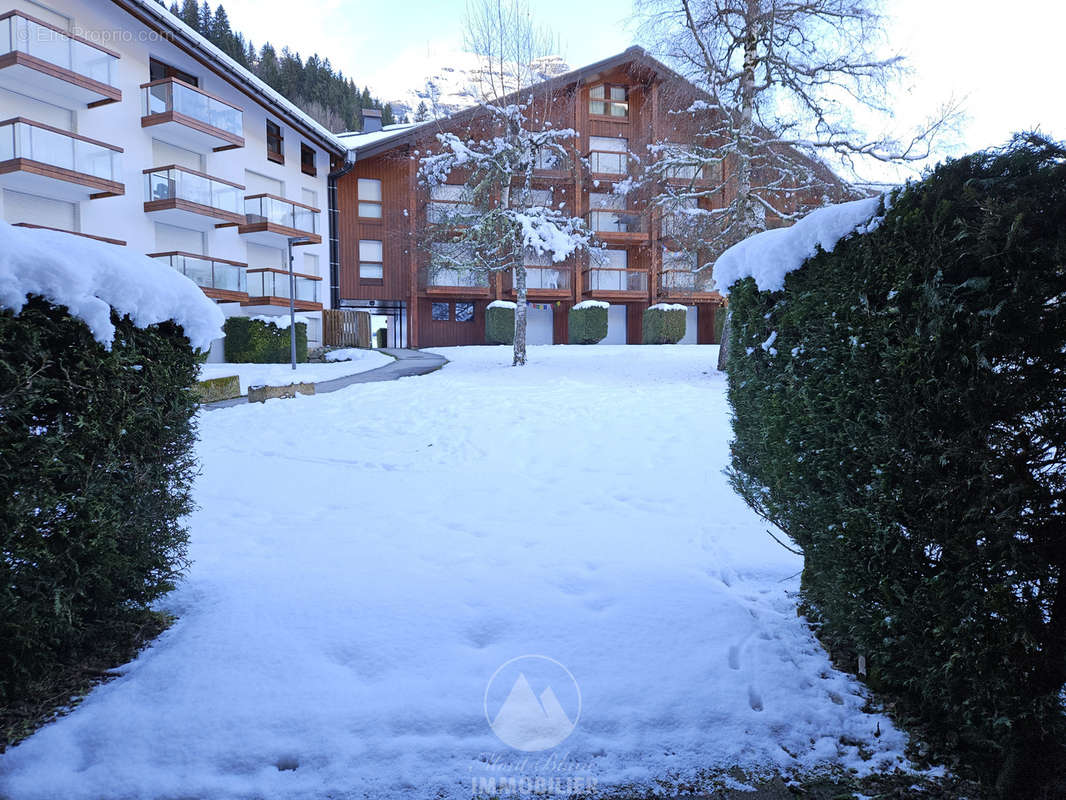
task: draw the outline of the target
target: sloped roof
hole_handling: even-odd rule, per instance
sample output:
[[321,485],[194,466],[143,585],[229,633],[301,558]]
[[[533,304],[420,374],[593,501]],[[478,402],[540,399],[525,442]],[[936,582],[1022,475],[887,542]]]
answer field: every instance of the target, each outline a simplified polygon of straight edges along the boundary
[[[443,120],[434,120],[419,124],[391,126],[386,130],[365,134],[357,132],[338,134],[338,138],[350,147],[349,161],[355,162],[377,155],[398,145],[413,142],[438,128],[443,121],[458,122],[475,117],[484,110],[479,106],[473,106],[455,113]],[[598,75],[625,64],[635,62],[657,74],[684,80],[679,74],[651,56],[642,47],[634,46],[618,54],[594,63],[551,78],[536,86],[552,88],[592,80]]]
[[162,30],[173,43],[185,46],[226,73],[237,88],[259,97],[263,103],[294,127],[298,128],[336,154],[346,153],[348,146],[335,135],[287,99],[183,22],[154,0],[111,0],[117,5],[141,20]]

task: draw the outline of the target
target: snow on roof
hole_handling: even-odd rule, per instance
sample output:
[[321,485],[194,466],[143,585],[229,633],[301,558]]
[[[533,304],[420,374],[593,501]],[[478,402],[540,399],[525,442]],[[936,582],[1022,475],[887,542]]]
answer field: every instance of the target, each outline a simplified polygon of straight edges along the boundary
[[137,327],[143,328],[169,320],[180,325],[193,347],[206,351],[213,340],[222,337],[223,312],[193,282],[169,266],[124,247],[70,234],[47,230],[20,228],[0,221],[0,308],[19,313],[30,295],[38,295],[57,305],[66,306],[72,315],[86,323],[96,340],[109,350],[116,332],[110,316],[113,308],[120,317],[128,316]]
[[152,15],[160,23],[188,39],[213,60],[236,76],[287,114],[315,132],[324,140],[334,145],[338,153],[346,151],[346,146],[335,135],[287,99],[183,22],[155,0],[123,0]]
[[380,131],[364,132],[347,132],[336,134],[335,138],[347,148],[357,150],[366,146],[387,140],[393,137],[398,136],[412,129],[428,123],[407,123],[384,126]]
[[790,227],[767,230],[749,237],[725,251],[716,261],[713,268],[713,278],[718,291],[727,295],[732,284],[746,277],[753,277],[760,291],[775,291],[783,289],[786,274],[800,268],[807,259],[815,255],[819,247],[826,252],[832,252],[838,241],[857,230],[864,233],[876,228],[881,219],[874,219],[882,199],[880,195],[868,198],[824,207],[811,212]]

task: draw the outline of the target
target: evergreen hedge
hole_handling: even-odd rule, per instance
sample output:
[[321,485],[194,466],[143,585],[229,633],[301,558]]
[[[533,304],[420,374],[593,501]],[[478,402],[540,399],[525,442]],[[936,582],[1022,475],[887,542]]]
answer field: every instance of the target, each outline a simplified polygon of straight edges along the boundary
[[1008,148],[951,161],[898,194],[878,229],[844,239],[831,254],[820,252],[787,278],[781,292],[759,292],[750,277],[732,287],[728,395],[735,414],[731,482],[753,508],[787,532],[803,551],[802,595],[826,642],[839,654],[866,657],[871,685],[891,695],[904,716],[919,721],[930,742],[959,752],[1007,797],[1031,797],[1061,757],[1066,649],[1066,150],[1037,136],[1017,137]]
[[112,351],[105,351],[82,321],[39,298],[32,298],[18,315],[0,311],[0,625],[0,705],[11,703],[37,681],[46,681],[53,671],[70,666],[83,652],[99,652],[144,614],[151,603],[170,589],[185,565],[187,534],[180,520],[191,511],[190,487],[195,470],[193,417],[198,403],[190,387],[196,382],[199,360],[178,326],[169,323],[139,330],[126,318],[113,317],[117,331]]
[[607,336],[608,328],[608,309],[597,304],[583,307],[576,306],[570,309],[568,320],[568,339],[570,344],[596,344]]
[[[272,322],[245,317],[228,317],[224,324],[224,351],[226,361],[230,363],[288,363],[291,359],[291,347],[289,328],[282,328]],[[307,361],[307,325],[303,322],[296,322],[296,362],[303,363]]]
[[510,307],[496,306],[489,305],[485,313],[486,329],[486,342],[490,344],[506,345],[511,346],[514,342],[515,320],[515,309]]
[[652,306],[644,311],[642,323],[642,340],[644,344],[676,344],[685,336],[687,311],[683,308],[666,308],[658,306]]

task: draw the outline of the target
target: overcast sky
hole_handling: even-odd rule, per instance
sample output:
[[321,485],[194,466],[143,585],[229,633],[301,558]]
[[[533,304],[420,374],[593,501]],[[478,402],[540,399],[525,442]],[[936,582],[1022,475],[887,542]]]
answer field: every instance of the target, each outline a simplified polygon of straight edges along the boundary
[[[1066,103],[1059,88],[1066,59],[1066,3],[1057,0],[883,0],[891,22],[889,33],[892,46],[907,55],[913,71],[913,91],[897,97],[902,120],[920,118],[951,94],[965,98],[969,120],[958,143],[962,152],[1005,142],[1012,131],[1037,126],[1058,139],[1066,139]],[[293,14],[293,0],[223,0],[234,28],[250,36],[258,47],[267,39],[279,47],[286,44],[306,56],[316,51],[385,101],[400,96],[404,90],[421,86],[427,73],[447,63],[448,54],[461,47],[465,0],[399,0],[393,3],[344,0],[299,0],[301,13]],[[560,34],[564,58],[575,68],[620,52],[638,41],[629,0],[530,0],[539,21],[552,25]]]

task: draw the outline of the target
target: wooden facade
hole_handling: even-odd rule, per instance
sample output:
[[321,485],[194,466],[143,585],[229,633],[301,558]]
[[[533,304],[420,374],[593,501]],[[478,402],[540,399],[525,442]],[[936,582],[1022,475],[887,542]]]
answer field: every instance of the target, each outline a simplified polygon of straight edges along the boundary
[[[407,347],[484,344],[484,314],[489,301],[515,299],[510,275],[493,274],[484,286],[442,285],[428,276],[429,255],[420,241],[432,200],[417,176],[420,159],[436,149],[436,134],[447,129],[465,137],[485,134],[486,113],[474,108],[436,122],[350,138],[354,164],[336,180],[336,196],[339,273],[335,277],[339,306],[367,308],[370,303],[404,304],[407,310],[404,337]],[[567,167],[536,172],[533,188],[551,191],[551,202],[594,223],[596,208],[605,207],[615,182],[636,173],[635,154],[648,154],[648,145],[660,141],[691,142],[692,136],[669,110],[689,104],[695,89],[636,47],[621,55],[552,80],[540,92],[542,115],[556,127],[576,130]],[[696,309],[696,342],[715,343],[715,315],[724,300],[717,292],[679,288],[676,281],[664,280],[662,251],[672,243],[664,236],[660,212],[650,207],[651,188],[626,195],[626,230],[601,230],[596,238],[613,252],[611,264],[582,255],[546,269],[551,281],[529,280],[528,301],[552,312],[550,339],[555,343],[567,342],[567,312],[576,303],[590,298],[625,307],[625,342],[640,343],[643,311],[656,302],[681,303]],[[597,101],[606,86],[624,89],[626,116]],[[360,267],[360,253],[376,253],[380,242],[382,264]],[[719,207],[730,199],[723,190],[718,197],[700,202],[705,207]],[[360,197],[361,178],[366,194],[380,192],[380,198],[364,206],[367,197]],[[455,174],[449,182],[459,184],[463,178]]]

